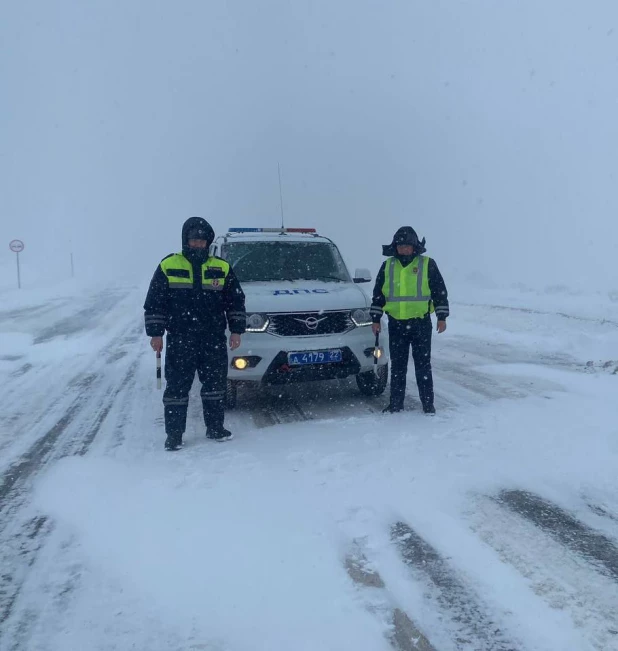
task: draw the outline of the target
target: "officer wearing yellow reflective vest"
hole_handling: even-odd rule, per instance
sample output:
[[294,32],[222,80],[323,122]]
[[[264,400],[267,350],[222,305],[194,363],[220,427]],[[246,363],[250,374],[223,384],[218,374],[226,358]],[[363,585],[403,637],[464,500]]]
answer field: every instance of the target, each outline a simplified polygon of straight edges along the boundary
[[425,413],[435,413],[431,357],[432,324],[430,314],[435,312],[437,319],[437,330],[439,334],[446,330],[446,320],[449,314],[448,294],[443,278],[434,260],[425,255],[425,239],[420,242],[413,228],[406,226],[397,230],[390,245],[383,246],[383,255],[389,256],[379,271],[374,289],[371,310],[374,335],[381,331],[380,321],[385,312],[388,316],[390,361],[391,365],[391,391],[389,404],[383,411],[392,413],[403,411],[409,351],[411,346],[419,395]]
[[165,364],[166,389],[163,396],[166,438],[165,449],[172,451],[180,449],[186,424],[189,394],[196,372],[202,385],[201,396],[207,437],[219,441],[226,441],[232,438],[231,432],[224,428],[224,404],[226,389],[228,363],[225,334],[227,325],[231,334],[229,344],[232,350],[238,348],[246,324],[245,299],[241,286],[230,265],[220,258],[209,256],[209,248],[214,238],[214,231],[207,221],[199,217],[192,217],[185,222],[182,231],[182,252],[169,255],[161,261],[152,278],[144,306],[146,334],[151,337],[151,347],[159,353],[163,348],[163,336],[167,330]]

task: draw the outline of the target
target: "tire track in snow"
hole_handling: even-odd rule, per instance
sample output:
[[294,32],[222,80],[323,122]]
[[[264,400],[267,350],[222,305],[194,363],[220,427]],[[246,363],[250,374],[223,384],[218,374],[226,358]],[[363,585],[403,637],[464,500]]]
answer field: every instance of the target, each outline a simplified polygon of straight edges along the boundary
[[[133,425],[132,416],[136,410],[143,411],[145,406],[150,404],[149,400],[153,390],[147,368],[148,362],[142,357],[132,365],[132,378],[126,378],[118,393],[118,397],[110,407],[110,412],[113,408],[113,418],[111,422],[112,428],[110,434],[105,440],[105,455],[111,455],[126,442],[125,430],[129,425]],[[155,417],[155,422],[161,429],[162,441],[165,439],[162,407],[161,413]]]
[[[79,394],[58,420],[43,436],[39,438],[21,458],[7,469],[0,480],[0,514],[10,506],[12,512],[15,508],[14,495],[12,500],[8,500],[10,495],[23,484],[44,465],[44,461],[47,455],[52,452],[58,441],[73,421],[78,413],[84,407],[86,400]],[[73,386],[74,390],[85,393],[92,388],[92,379],[90,375],[75,381]]]
[[307,421],[313,419],[309,415],[305,413],[298,403],[291,401],[286,401],[282,404],[260,404],[252,408],[251,413],[254,423],[259,428],[271,427],[276,425]]
[[359,413],[366,414],[380,413],[385,403],[385,397],[369,397],[360,395],[350,380],[329,380],[324,382],[288,385],[284,387],[260,387],[256,389],[249,388],[239,393],[238,409],[248,409],[256,427],[263,428],[281,424],[288,424],[306,421],[316,421],[336,418],[357,417]]
[[[576,369],[575,363],[566,363],[549,357],[530,359],[518,349],[505,355],[495,354],[487,355],[487,351],[479,351],[473,347],[471,353],[455,341],[455,346],[448,351],[442,350],[433,359],[434,374],[437,378],[436,387],[439,393],[443,381],[447,382],[450,388],[449,393],[457,393],[464,399],[467,392],[470,402],[478,404],[479,399],[492,401],[505,398],[512,399],[521,399],[531,395],[543,395],[561,389],[560,385],[543,378],[535,376],[533,370],[527,375],[516,374],[509,376],[483,372],[483,366],[494,367],[501,364],[526,364],[530,366]],[[513,358],[514,353],[519,356]]]
[[[54,424],[47,425],[54,413],[58,413],[57,419],[63,419],[62,412],[71,412],[71,402],[75,402],[74,393],[85,393],[94,390],[93,383],[97,381],[100,374],[105,374],[111,372],[105,367],[123,359],[134,347],[141,335],[141,327],[133,327],[113,345],[106,344],[91,357],[84,360],[81,365],[85,368],[72,376],[62,376],[62,370],[58,371],[50,366],[38,368],[27,377],[19,378],[6,395],[6,403],[13,405],[19,410],[0,418],[3,429],[4,438],[0,442],[0,452],[11,447],[19,436],[46,426],[53,428]],[[32,447],[21,452],[20,459],[31,454]],[[42,401],[40,386],[49,385]]]
[[[53,370],[48,367],[37,368],[36,377],[32,373],[26,377],[28,371],[14,376],[14,381],[7,387],[6,402],[8,408],[0,418],[0,423],[3,428],[3,437],[0,441],[0,451],[12,445],[20,433],[34,429],[55,412],[60,404],[67,401],[65,396],[66,392],[64,385],[71,386],[82,382],[86,374],[79,372],[66,380],[57,377]],[[41,400],[40,388],[33,392],[33,386],[46,386],[45,400]]]
[[[5,635],[7,645],[11,644],[10,651],[25,651],[31,647],[33,636],[40,635],[41,627],[46,622],[53,622],[55,617],[62,618],[71,604],[75,591],[80,589],[83,576],[79,562],[75,562],[71,549],[74,541],[56,536],[51,522],[49,528],[43,532],[39,538],[31,543],[31,548],[36,542],[36,547],[29,549],[23,546],[17,549],[13,545],[12,556],[27,558],[27,562],[20,562],[10,582],[20,587],[18,592],[14,588],[11,603],[0,593],[0,611],[6,605],[5,612],[11,624]],[[101,403],[98,414],[93,416],[89,428],[78,427],[84,436],[68,449],[57,449],[58,457],[70,454],[83,455],[90,451],[96,440],[99,453],[108,454],[124,442],[123,432],[130,419],[130,411],[143,396],[147,374],[145,355],[138,348],[134,358],[123,361],[128,365],[120,382],[107,388],[102,399],[94,395],[90,402]],[[49,603],[44,613],[39,613],[41,592],[49,594]],[[63,568],[58,568],[58,558],[63,564]],[[53,563],[54,571],[50,573],[50,563]],[[38,555],[43,548],[43,559]],[[142,648],[154,648],[147,644]],[[127,341],[132,341],[129,335]]]
[[456,304],[468,307],[485,309],[488,308],[503,311],[508,311],[529,314],[547,316],[558,316],[570,320],[580,321],[595,324],[609,325],[614,327],[618,327],[618,322],[612,320],[602,319],[570,314],[559,311],[545,311],[532,308],[509,306],[495,304],[467,303],[461,303],[457,302]]
[[588,507],[591,511],[597,515],[607,518],[615,522],[618,522],[618,515],[609,509],[609,507],[602,506],[598,504],[589,503]]
[[[62,457],[86,454],[109,415],[118,395],[131,380],[135,371],[136,344],[142,331],[130,307],[132,297],[125,292],[108,291],[104,302],[99,295],[90,300],[89,307],[79,311],[79,323],[71,323],[71,318],[62,319],[53,326],[39,332],[37,341],[41,342],[53,336],[68,335],[92,327],[99,348],[79,361],[79,367],[69,366],[72,376],[50,366],[30,367],[16,377],[17,382],[5,397],[7,404],[18,406],[18,411],[9,418],[16,433],[26,434],[23,452],[15,451],[11,465],[0,476],[0,623],[0,641],[9,636],[9,628],[20,639],[27,639],[27,632],[36,624],[37,612],[17,605],[24,582],[29,577],[40,551],[46,546],[54,524],[31,507],[31,489],[37,475],[41,470]],[[38,310],[26,309],[21,311],[27,327],[39,325],[42,314],[55,310],[58,306],[46,306]],[[101,348],[99,342],[102,333],[107,341]],[[50,388],[41,392],[41,385],[46,386],[46,380]],[[14,443],[11,437],[2,444]]]
[[586,559],[600,571],[618,581],[618,548],[612,540],[603,534],[595,531],[575,518],[555,504],[533,493],[521,490],[503,490],[496,499],[498,503],[507,507],[516,513],[525,518],[550,535],[566,547]]
[[[526,510],[535,509],[535,516],[531,519],[520,513],[520,508],[511,508],[497,497],[480,496],[474,499],[467,514],[472,530],[487,544],[495,550],[501,561],[515,568],[528,583],[531,591],[551,608],[569,615],[577,629],[583,632],[594,648],[603,651],[618,649],[618,592],[615,579],[603,568],[591,563],[591,559],[580,553],[589,533],[598,534],[579,522],[577,528],[563,529],[563,534],[555,534],[551,527],[555,525],[556,519],[547,515],[546,500],[540,504],[536,501],[524,502]],[[540,518],[548,518],[547,526],[539,527],[535,521]],[[557,507],[560,518],[565,514],[570,525],[573,518]],[[583,530],[586,534],[585,540],[578,540],[579,532]],[[556,505],[551,505],[550,514]]]
[[134,380],[136,370],[132,366],[126,374],[124,378],[118,387],[110,388],[107,393],[104,404],[97,415],[95,420],[89,430],[84,437],[75,453],[76,455],[83,456],[87,453],[96,436],[97,436],[103,424],[106,420],[110,412],[115,405],[118,395],[123,392],[130,383]]
[[92,330],[102,316],[118,305],[128,294],[128,290],[106,290],[92,297],[89,304],[84,308],[58,321],[52,325],[44,328],[36,334],[33,343],[38,344],[45,343],[57,337],[70,336],[86,330]]
[[34,564],[38,553],[45,543],[54,526],[45,516],[38,515],[29,518],[18,526],[13,534],[2,540],[2,548],[0,552],[0,567],[7,568],[0,573],[0,643],[3,638],[3,628],[12,613],[23,583],[30,569]]
[[359,541],[355,541],[344,563],[347,573],[357,586],[368,612],[379,615],[381,619],[387,621],[390,629],[387,634],[387,638],[392,647],[397,651],[435,651],[434,647],[404,611],[396,606],[380,574],[370,565]]
[[[540,357],[515,348],[500,352],[500,348],[472,338],[456,338],[450,348],[442,348],[434,353],[432,361],[436,395],[436,407],[441,410],[445,407],[449,409],[464,406],[480,407],[490,402],[503,399],[519,400],[531,396],[551,398],[551,393],[563,390],[561,385],[535,375],[532,368],[529,374],[499,375],[483,372],[483,366],[493,367],[505,363],[519,364],[524,363],[533,366],[575,370],[584,369],[583,365],[561,357],[548,356]],[[416,400],[416,385],[411,364],[408,371],[407,400]]]
[[[52,529],[46,518],[38,516],[34,519],[26,514],[28,510],[29,491],[34,476],[51,462],[67,456],[86,454],[107,418],[119,395],[134,378],[136,364],[131,360],[127,360],[128,367],[120,383],[99,381],[93,383],[88,376],[81,382],[74,383],[73,390],[80,393],[51,429],[32,446],[26,455],[4,473],[0,487],[0,567],[9,568],[9,572],[2,574],[2,584],[0,588],[0,624],[10,619],[29,569],[35,563],[38,553]],[[97,405],[91,410],[85,409],[92,404]],[[22,621],[19,626],[27,626]],[[0,642],[3,633],[0,629]],[[26,539],[29,543],[23,544]]]
[[2,311],[0,311],[0,325],[6,325],[8,322],[12,327],[14,321],[19,320],[19,325],[21,331],[24,321],[27,323],[30,321],[40,322],[42,316],[59,309],[63,308],[71,302],[71,299],[53,299],[48,302],[42,304],[29,306]]
[[452,357],[454,361],[460,363],[465,359],[467,365],[475,366],[489,363],[494,364],[518,364],[535,365],[560,369],[584,370],[584,364],[568,354],[555,352],[547,353],[540,350],[518,347],[504,340],[487,340],[465,335],[456,335],[448,348],[441,348],[442,357],[449,360],[455,352],[458,357]]
[[33,368],[33,365],[29,363],[26,363],[14,371],[10,374],[12,378],[18,378],[24,375]]
[[433,585],[428,598],[435,598],[445,617],[450,618],[456,649],[470,651],[520,651],[521,648],[508,638],[486,612],[486,607],[476,593],[464,583],[463,579],[459,577],[455,569],[426,541],[407,524],[403,522],[396,522],[391,529],[391,538],[396,545],[405,564],[418,576],[422,576]]

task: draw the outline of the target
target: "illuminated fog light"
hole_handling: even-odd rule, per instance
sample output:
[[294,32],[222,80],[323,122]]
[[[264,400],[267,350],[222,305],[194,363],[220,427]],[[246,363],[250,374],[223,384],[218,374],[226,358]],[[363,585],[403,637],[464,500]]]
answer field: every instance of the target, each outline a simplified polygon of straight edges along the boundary
[[375,358],[379,359],[382,357],[383,353],[382,349],[380,348],[376,348],[378,349],[374,349],[373,354]]
[[234,367],[239,370],[243,370],[248,367],[249,363],[245,358],[235,358],[233,362]]

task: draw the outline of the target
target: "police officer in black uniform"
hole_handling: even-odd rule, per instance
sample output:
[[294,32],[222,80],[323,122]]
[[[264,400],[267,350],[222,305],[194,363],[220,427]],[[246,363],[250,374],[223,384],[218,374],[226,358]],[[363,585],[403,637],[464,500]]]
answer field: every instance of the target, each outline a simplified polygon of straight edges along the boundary
[[383,255],[390,256],[381,267],[375,283],[371,311],[374,335],[381,331],[380,321],[384,313],[388,314],[389,344],[391,371],[391,386],[390,403],[383,411],[392,413],[403,411],[409,353],[411,346],[419,395],[424,413],[435,414],[431,356],[432,325],[430,313],[435,311],[437,319],[437,330],[439,334],[446,330],[446,320],[449,314],[448,294],[443,278],[434,260],[425,255],[425,239],[420,242],[413,227],[405,226],[396,232],[390,245],[383,246]]
[[199,217],[191,217],[184,224],[182,230],[182,252],[170,255],[162,260],[152,278],[144,306],[146,334],[151,337],[151,347],[159,353],[163,348],[163,336],[167,330],[165,365],[166,388],[163,397],[166,435],[165,449],[172,451],[180,449],[186,424],[189,395],[196,371],[202,384],[201,395],[207,437],[221,442],[232,439],[232,433],[224,427],[224,404],[226,389],[228,361],[225,336],[226,324],[230,332],[229,346],[234,351],[240,344],[240,337],[245,331],[246,318],[244,293],[230,265],[220,258],[209,256],[209,248],[214,239],[214,231],[207,221]]

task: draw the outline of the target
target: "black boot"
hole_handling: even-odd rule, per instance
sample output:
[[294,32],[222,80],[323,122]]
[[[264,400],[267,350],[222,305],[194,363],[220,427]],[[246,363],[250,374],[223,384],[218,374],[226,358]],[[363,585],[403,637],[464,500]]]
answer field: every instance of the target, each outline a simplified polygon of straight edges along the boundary
[[435,414],[436,412],[435,408],[433,404],[428,404],[430,405],[424,405],[423,408],[423,412],[427,414]]
[[383,409],[382,413],[397,413],[403,411],[403,407],[390,404],[388,406]]
[[168,435],[165,442],[165,450],[170,451],[176,451],[182,448],[183,443],[182,442],[182,435]]
[[214,440],[218,442],[225,442],[230,440],[233,438],[233,434],[228,430],[222,427],[220,429],[216,429],[210,428],[207,429],[206,437],[210,439]]

